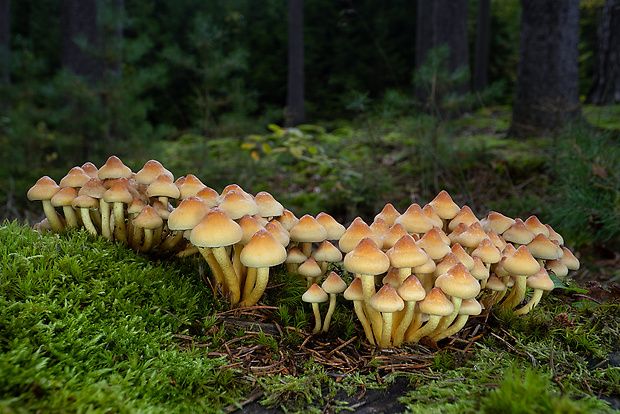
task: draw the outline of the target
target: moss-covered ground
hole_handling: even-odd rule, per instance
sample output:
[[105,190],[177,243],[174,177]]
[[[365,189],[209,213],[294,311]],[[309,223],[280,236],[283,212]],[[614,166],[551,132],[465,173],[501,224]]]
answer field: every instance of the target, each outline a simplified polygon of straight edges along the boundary
[[340,300],[329,334],[311,336],[312,314],[300,300],[302,285],[281,268],[273,278],[263,302],[251,309],[233,310],[209,287],[207,267],[195,259],[177,260],[139,255],[121,245],[90,237],[83,231],[42,235],[16,222],[0,224],[0,412],[106,413],[243,412],[374,412],[609,413],[619,409],[620,385],[620,292],[613,286],[578,286],[569,280],[557,281],[559,287],[546,297],[530,316],[518,317],[495,311],[472,319],[459,335],[440,342],[411,345],[391,350],[378,350],[367,345],[346,301]]

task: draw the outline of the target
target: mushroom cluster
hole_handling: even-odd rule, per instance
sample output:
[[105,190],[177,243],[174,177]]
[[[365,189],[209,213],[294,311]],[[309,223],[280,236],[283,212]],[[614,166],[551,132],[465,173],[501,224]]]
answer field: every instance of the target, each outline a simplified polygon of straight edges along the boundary
[[[525,314],[538,304],[544,292],[554,288],[549,271],[561,278],[580,265],[557,232],[534,216],[524,220],[492,212],[479,220],[468,206],[459,207],[445,190],[423,207],[414,203],[402,214],[388,203],[369,225],[358,216],[347,228],[325,212],[297,217],[265,191],[252,195],[233,183],[218,193],[191,174],[177,179],[156,160],[150,160],[135,174],[115,155],[99,168],[90,163],[71,169],[59,184],[45,175],[27,192],[31,201],[41,201],[46,218],[35,225],[39,230],[57,232],[66,227],[83,226],[92,234],[123,243],[140,252],[162,253],[182,257],[199,254],[210,267],[214,283],[235,306],[253,306],[260,300],[268,284],[270,268],[285,263],[288,271],[305,279],[308,288],[301,300],[311,303],[315,317],[314,333],[328,331],[338,294],[351,301],[369,342],[382,347],[398,346],[405,342],[417,342],[425,336],[440,340],[456,333],[464,326],[469,316],[481,313],[483,308],[499,307],[514,309],[514,314]],[[344,268],[353,278],[348,286],[335,270]],[[320,314],[319,303],[330,301],[324,320]]]

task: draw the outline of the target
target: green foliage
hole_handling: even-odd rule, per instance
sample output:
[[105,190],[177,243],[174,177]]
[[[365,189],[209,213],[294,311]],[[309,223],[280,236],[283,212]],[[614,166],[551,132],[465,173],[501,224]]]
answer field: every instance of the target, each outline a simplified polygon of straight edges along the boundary
[[505,372],[498,388],[491,391],[481,401],[481,412],[491,414],[541,413],[573,413],[588,412],[601,407],[600,403],[593,399],[586,399],[576,402],[564,395],[559,395],[549,389],[550,379],[548,374],[532,369],[523,370],[512,368]]
[[553,217],[553,221],[571,243],[582,244],[608,242],[612,248],[620,242],[620,145],[616,137],[609,133],[597,133],[585,128],[570,130],[562,143],[562,152],[557,165],[558,182],[557,186],[560,196]]
[[174,344],[173,334],[205,332],[198,319],[219,306],[191,266],[168,263],[155,264],[145,257],[137,255],[120,245],[112,245],[101,239],[94,240],[83,231],[51,236],[43,236],[17,224],[5,222],[0,228],[0,329],[3,333],[0,340],[0,393],[3,397],[0,406],[3,410],[30,411],[45,410],[108,412],[134,412],[138,411],[161,412],[216,411],[242,397],[246,387],[231,370],[219,370],[226,361],[206,357],[208,349],[200,348],[184,351]]

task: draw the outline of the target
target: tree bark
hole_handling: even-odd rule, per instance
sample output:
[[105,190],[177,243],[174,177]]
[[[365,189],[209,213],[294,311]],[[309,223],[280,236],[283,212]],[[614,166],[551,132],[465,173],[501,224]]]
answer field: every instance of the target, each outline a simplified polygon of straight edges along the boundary
[[521,0],[522,10],[520,56],[517,72],[516,90],[512,123],[509,134],[514,137],[524,137],[539,136],[547,132],[556,131],[570,121],[579,118],[581,113],[578,85],[578,45],[579,23],[579,0],[567,0],[559,2],[554,0]]
[[[416,52],[415,67],[419,68],[425,61],[429,51],[437,48],[445,44],[449,45],[450,51],[448,69],[452,72],[460,67],[469,65],[468,59],[467,22],[467,12],[468,4],[467,0],[418,0],[418,8],[416,42]],[[470,89],[467,81],[453,87],[452,92],[465,93]],[[420,89],[417,93],[422,102],[428,98],[428,92]]]
[[304,0],[289,0],[289,30],[288,53],[288,83],[286,109],[285,122],[285,126],[290,127],[301,124],[306,123],[305,100],[305,85],[304,62],[304,37],[303,33],[304,17]]
[[604,105],[616,103],[620,103],[620,0],[606,0],[603,10],[601,22],[599,23],[598,32],[597,48],[595,58],[593,80],[585,102],[597,105]]
[[0,80],[7,85],[11,83],[10,74],[10,20],[10,0],[0,0]]
[[[62,0],[61,5],[61,58],[62,66],[76,75],[86,77],[90,83],[95,83],[101,79],[103,72],[103,60],[96,56],[99,48],[99,38],[96,0]],[[85,40],[86,47],[80,46],[80,40]]]
[[490,0],[478,0],[478,6],[477,21],[475,47],[474,58],[474,67],[472,83],[472,89],[475,91],[482,91],[487,87],[488,77],[489,48],[490,36]]

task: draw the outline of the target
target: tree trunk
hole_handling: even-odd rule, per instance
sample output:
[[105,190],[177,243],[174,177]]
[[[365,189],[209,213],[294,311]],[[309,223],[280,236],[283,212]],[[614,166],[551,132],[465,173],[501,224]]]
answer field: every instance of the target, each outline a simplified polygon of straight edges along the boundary
[[581,113],[579,98],[578,79],[579,0],[567,0],[559,2],[554,0],[522,0],[522,18],[521,27],[520,58],[517,70],[516,90],[510,135],[516,137],[538,136],[547,132],[552,132],[564,126],[566,122],[577,119]]
[[[416,52],[415,67],[419,68],[426,60],[428,52],[441,46],[447,44],[450,49],[448,68],[451,73],[458,68],[469,65],[468,58],[467,23],[467,16],[468,0],[436,0],[432,1],[418,0],[418,8],[416,42]],[[466,93],[469,88],[467,81],[451,88],[451,92]],[[423,101],[428,99],[429,91],[419,89],[416,94]]]
[[489,50],[490,34],[490,0],[478,0],[478,6],[477,21],[475,47],[474,58],[474,70],[472,84],[473,91],[482,91],[487,87],[488,75]]
[[598,36],[594,67],[593,81],[585,102],[597,105],[604,105],[616,103],[620,103],[620,0],[606,0],[603,10],[602,18],[598,28]]
[[301,124],[306,123],[305,102],[305,90],[304,59],[304,37],[303,33],[304,15],[304,0],[289,0],[289,30],[288,53],[288,84],[285,122],[285,126],[290,127]]
[[0,0],[0,77],[0,81],[8,85],[11,82],[10,77],[10,65],[9,61],[10,55],[10,0]]
[[[93,84],[101,79],[103,71],[103,62],[97,55],[99,44],[99,39],[97,15],[97,0],[61,0],[61,34],[62,38],[61,51],[61,58],[62,66],[76,75],[85,77]],[[81,40],[85,40],[87,47],[80,46]]]

